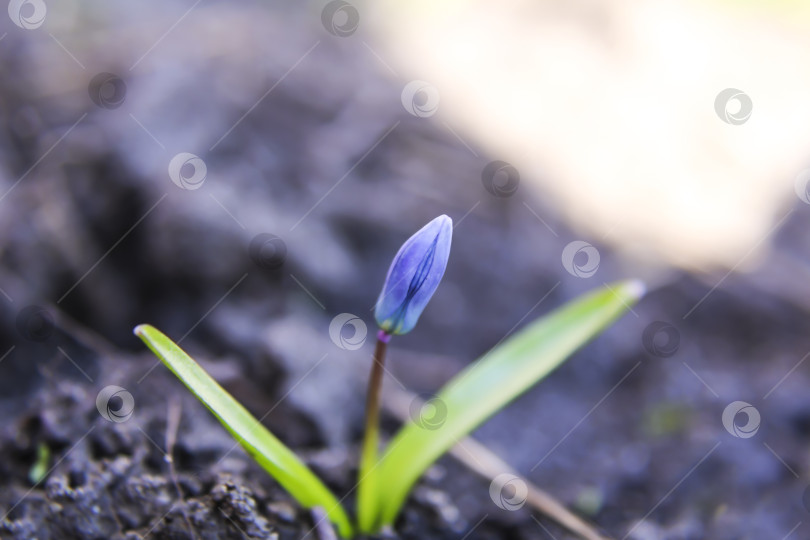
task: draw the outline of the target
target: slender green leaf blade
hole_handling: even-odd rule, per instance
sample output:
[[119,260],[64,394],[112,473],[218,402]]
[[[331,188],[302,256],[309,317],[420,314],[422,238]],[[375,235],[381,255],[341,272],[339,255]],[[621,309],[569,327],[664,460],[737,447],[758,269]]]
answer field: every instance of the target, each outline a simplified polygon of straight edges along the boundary
[[548,374],[571,354],[621,315],[643,295],[644,287],[639,281],[625,281],[587,294],[565,305],[537,321],[496,347],[456,376],[436,396],[447,407],[444,422],[438,429],[427,429],[409,421],[392,440],[381,460],[376,484],[381,487],[376,510],[380,526],[393,523],[413,484],[424,471],[456,442]]
[[227,392],[195,361],[165,335],[150,325],[140,325],[135,328],[135,333],[220,421],[245,450],[305,508],[322,507],[343,537],[351,537],[354,533],[352,525],[340,503],[330,491],[298,457],[280,441]]

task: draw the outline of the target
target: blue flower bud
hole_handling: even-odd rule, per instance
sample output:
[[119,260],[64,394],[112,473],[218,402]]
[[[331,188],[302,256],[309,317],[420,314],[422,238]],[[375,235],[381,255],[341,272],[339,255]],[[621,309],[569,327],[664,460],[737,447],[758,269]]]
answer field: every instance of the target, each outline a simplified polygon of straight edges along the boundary
[[412,330],[426,305],[434,293],[445,271],[451,246],[452,228],[452,219],[445,215],[441,215],[430,222],[408,239],[399,250],[390,267],[382,290],[376,304],[375,318],[380,328],[387,334],[404,334]]

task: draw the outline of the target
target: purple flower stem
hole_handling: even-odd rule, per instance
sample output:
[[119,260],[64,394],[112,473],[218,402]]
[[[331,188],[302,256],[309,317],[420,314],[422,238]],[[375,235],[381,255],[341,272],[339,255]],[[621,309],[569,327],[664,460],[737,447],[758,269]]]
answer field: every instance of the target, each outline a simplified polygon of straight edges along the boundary
[[[387,344],[392,336],[381,329],[378,333],[376,345],[372,360],[372,365],[367,392],[365,419],[365,428],[359,467],[359,489],[358,496],[359,502],[358,509],[361,513],[367,505],[363,504],[363,500],[369,497],[374,497],[375,492],[373,473],[377,463],[379,439],[379,416],[382,381],[384,373],[384,364]],[[359,516],[362,522],[363,517]]]

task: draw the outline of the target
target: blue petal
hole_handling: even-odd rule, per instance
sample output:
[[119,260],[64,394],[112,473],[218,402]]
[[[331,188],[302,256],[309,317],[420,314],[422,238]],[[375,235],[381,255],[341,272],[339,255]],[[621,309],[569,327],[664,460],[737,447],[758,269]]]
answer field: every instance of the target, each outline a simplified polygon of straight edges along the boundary
[[445,271],[450,250],[452,233],[452,220],[445,214],[433,220],[408,239],[399,250],[392,263],[375,309],[375,317],[380,328],[390,334],[403,334],[409,332],[415,325],[419,317],[438,286]]

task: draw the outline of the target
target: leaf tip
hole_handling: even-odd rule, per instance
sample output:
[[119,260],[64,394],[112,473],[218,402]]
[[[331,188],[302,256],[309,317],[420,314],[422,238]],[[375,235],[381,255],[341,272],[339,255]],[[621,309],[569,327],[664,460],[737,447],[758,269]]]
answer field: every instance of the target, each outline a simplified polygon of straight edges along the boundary
[[140,337],[144,336],[147,332],[147,331],[151,326],[147,324],[138,324],[133,330],[133,334],[139,337]]
[[647,288],[644,282],[638,279],[627,280],[623,285],[624,291],[635,301],[639,300],[646,294]]

